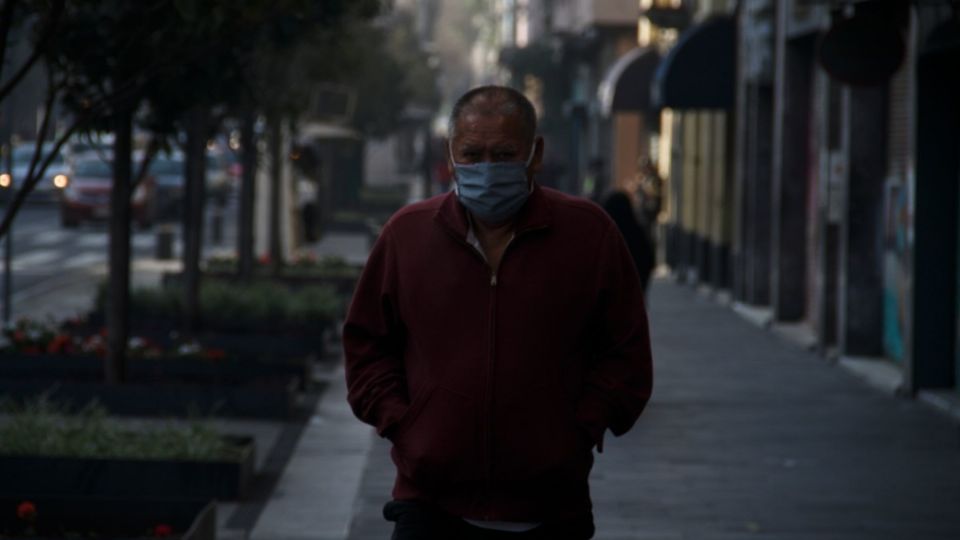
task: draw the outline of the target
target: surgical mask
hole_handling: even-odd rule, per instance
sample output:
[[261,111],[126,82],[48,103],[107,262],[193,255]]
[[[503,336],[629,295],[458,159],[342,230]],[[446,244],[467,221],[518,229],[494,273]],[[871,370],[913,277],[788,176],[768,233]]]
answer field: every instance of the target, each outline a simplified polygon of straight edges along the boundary
[[488,223],[499,223],[507,220],[519,211],[532,191],[532,184],[528,185],[528,181],[526,171],[532,161],[536,147],[534,143],[529,156],[525,162],[484,162],[473,164],[457,164],[453,157],[452,146],[450,150],[451,160],[454,166],[457,181],[455,187],[456,194],[461,203],[477,218]]

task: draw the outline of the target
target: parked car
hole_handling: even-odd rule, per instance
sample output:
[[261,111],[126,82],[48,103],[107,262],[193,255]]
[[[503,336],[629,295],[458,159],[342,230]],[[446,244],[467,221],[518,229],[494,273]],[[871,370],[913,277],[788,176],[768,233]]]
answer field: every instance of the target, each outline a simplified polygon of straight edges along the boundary
[[206,179],[207,195],[212,199],[218,201],[221,205],[225,204],[228,197],[235,187],[235,179],[231,174],[228,153],[218,149],[214,150],[208,150],[206,158]]
[[112,151],[114,139],[113,133],[106,133],[105,134],[75,135],[69,139],[68,143],[65,145],[68,158],[72,159],[79,156],[93,153],[108,154]]
[[[69,181],[69,172],[66,160],[61,152],[57,152],[47,168],[41,181],[37,183],[32,195],[39,198],[54,199],[56,192],[67,185]],[[18,145],[14,148],[12,158],[13,166],[11,171],[0,172],[0,186],[7,188],[20,189],[26,179],[35,151],[35,142],[30,141]],[[43,143],[40,160],[45,159],[53,150],[55,146],[51,143]],[[0,168],[5,169],[6,163],[1,163]]]
[[[105,220],[110,216],[110,199],[113,179],[112,162],[103,160],[101,154],[82,154],[75,159],[72,165],[69,184],[59,191],[61,222],[64,227],[77,227],[81,222]],[[132,218],[141,228],[149,227],[153,220],[150,201],[153,189],[149,182],[144,181],[139,184],[132,197]]]
[[[153,186],[152,214],[156,221],[180,221],[183,211],[183,206],[185,179],[185,168],[183,155],[179,153],[168,154],[160,153],[152,159],[147,169],[147,175],[143,181]],[[141,163],[142,155],[136,154],[134,163]]]

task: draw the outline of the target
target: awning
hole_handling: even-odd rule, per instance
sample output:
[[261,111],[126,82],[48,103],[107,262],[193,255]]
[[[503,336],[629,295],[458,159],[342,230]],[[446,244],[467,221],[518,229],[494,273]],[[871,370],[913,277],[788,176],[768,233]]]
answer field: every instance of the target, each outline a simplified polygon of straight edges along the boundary
[[650,99],[650,88],[654,73],[660,61],[660,56],[655,48],[635,48],[621,56],[609,69],[598,89],[598,94],[602,115],[609,116],[612,112],[623,111],[639,112],[652,110]]
[[685,31],[657,68],[651,91],[652,103],[657,108],[688,109],[727,109],[733,107],[735,95],[736,27],[734,17],[720,16],[708,20]]

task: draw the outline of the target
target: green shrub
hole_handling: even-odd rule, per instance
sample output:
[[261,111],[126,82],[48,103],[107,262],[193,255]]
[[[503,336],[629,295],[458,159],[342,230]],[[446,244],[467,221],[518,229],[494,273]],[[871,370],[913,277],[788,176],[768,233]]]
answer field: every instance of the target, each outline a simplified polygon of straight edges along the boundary
[[8,416],[5,423],[0,424],[0,454],[77,457],[94,457],[169,460],[175,459],[208,461],[219,460],[241,460],[243,448],[225,439],[210,424],[194,420],[187,425],[168,424],[160,428],[132,431],[112,420],[102,406],[91,404],[76,413],[70,413],[64,408],[55,404],[44,396],[19,406],[5,406]]
[[[205,279],[200,286],[200,315],[203,325],[209,330],[234,331],[242,332],[282,328],[319,327],[334,321],[341,315],[346,300],[330,285],[309,286],[295,290],[268,280],[258,280],[248,283],[236,283],[225,280]],[[178,320],[182,315],[182,290],[178,287],[134,289],[131,294],[131,316],[136,320]],[[98,297],[96,309],[100,313],[105,313],[106,295],[101,293]]]

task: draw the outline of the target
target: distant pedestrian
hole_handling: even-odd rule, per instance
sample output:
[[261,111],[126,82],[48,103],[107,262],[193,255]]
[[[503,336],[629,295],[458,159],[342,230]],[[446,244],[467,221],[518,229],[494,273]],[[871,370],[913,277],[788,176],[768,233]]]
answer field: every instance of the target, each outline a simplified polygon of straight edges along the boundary
[[449,159],[455,182],[454,191],[408,206],[394,215],[382,230],[359,281],[343,330],[349,403],[356,415],[393,443],[391,454],[397,471],[392,500],[384,507],[385,518],[396,523],[392,539],[449,540],[495,538],[581,540],[593,538],[594,527],[588,480],[595,449],[601,452],[606,429],[620,436],[633,426],[649,398],[652,386],[652,363],[642,288],[629,253],[613,221],[595,204],[540,186],[532,177],[540,171],[544,142],[536,133],[536,113],[522,93],[505,87],[487,86],[469,91],[456,102],[450,118]]
[[638,220],[629,196],[623,191],[615,190],[608,194],[604,199],[602,203],[603,208],[611,217],[619,230],[622,234],[638,271],[644,292],[648,290],[649,282],[655,266],[655,249],[651,235],[642,221]]
[[655,231],[662,210],[663,200],[663,182],[656,165],[647,155],[639,159],[638,167],[637,197],[642,220],[652,235]]

